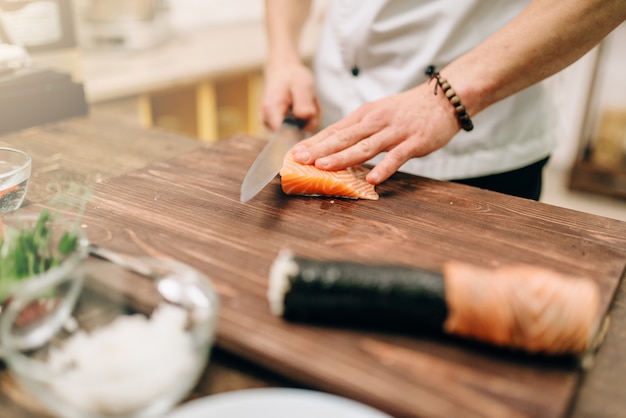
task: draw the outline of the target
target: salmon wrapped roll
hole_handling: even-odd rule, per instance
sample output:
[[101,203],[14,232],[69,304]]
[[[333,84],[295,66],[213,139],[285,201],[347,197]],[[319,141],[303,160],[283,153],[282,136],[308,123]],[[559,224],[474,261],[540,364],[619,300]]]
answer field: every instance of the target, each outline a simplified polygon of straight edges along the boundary
[[493,269],[453,261],[445,263],[441,271],[428,271],[399,266],[369,265],[346,262],[324,262],[295,256],[289,251],[283,250],[275,260],[270,271],[268,297],[272,313],[293,321],[355,322],[359,323],[410,324],[414,329],[432,330],[480,341],[497,346],[550,355],[584,354],[594,346],[601,320],[599,288],[593,280],[568,276],[543,268],[524,265],[505,266]]

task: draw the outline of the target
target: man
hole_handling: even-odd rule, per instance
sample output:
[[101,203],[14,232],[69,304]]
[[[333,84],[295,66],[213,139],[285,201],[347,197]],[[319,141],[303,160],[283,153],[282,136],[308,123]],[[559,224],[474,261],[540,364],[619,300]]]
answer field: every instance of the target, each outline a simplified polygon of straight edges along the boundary
[[[456,181],[537,200],[541,189],[541,173],[554,144],[550,131],[552,120],[549,98],[540,81],[570,65],[596,45],[626,18],[626,3],[622,0],[377,0],[331,0],[314,65],[315,77],[302,62],[297,51],[299,33],[311,2],[286,0],[265,0],[269,53],[265,71],[266,81],[262,112],[265,125],[275,130],[289,109],[298,117],[308,121],[306,129],[314,132],[321,124],[323,129],[294,148],[296,161],[334,171],[365,162],[376,163],[366,179],[373,184],[380,184],[398,170],[434,178]],[[462,124],[467,120],[472,122],[472,130]]]

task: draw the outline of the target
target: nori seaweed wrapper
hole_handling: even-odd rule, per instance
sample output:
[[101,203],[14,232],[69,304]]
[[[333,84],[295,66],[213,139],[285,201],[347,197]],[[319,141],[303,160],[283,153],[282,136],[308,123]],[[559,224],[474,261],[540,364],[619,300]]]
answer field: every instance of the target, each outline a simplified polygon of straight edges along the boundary
[[441,273],[398,266],[376,265],[368,265],[349,262],[329,262],[293,257],[291,261],[297,264],[297,274],[294,269],[287,276],[289,284],[283,299],[283,317],[288,320],[342,324],[359,324],[363,326],[383,326],[387,328],[432,329],[440,330],[448,314],[448,310],[445,300],[445,292],[444,281]]

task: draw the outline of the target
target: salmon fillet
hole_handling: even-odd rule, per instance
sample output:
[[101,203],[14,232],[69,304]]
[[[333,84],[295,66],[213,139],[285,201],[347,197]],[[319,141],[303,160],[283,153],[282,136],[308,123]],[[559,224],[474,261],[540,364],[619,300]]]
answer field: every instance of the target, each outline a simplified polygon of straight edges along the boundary
[[443,269],[449,313],[444,326],[446,332],[491,343],[496,345],[522,349],[533,353],[542,352],[549,354],[582,353],[592,346],[600,321],[600,289],[591,279],[571,277],[538,266],[520,265],[501,266],[493,270],[456,261],[445,263]]
[[288,195],[326,196],[357,199],[378,200],[379,198],[374,186],[366,181],[365,177],[369,170],[361,166],[350,167],[344,170],[334,171],[321,170],[312,165],[305,165],[294,162],[291,151],[286,154],[280,173],[282,190]]

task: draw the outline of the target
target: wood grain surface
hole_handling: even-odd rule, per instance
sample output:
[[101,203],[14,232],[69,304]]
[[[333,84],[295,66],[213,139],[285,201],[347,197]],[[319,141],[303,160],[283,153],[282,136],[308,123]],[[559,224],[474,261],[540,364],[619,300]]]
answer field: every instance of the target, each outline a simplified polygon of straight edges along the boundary
[[247,169],[263,145],[263,140],[240,136],[98,183],[84,219],[89,238],[95,243],[133,254],[173,257],[197,267],[211,279],[220,294],[222,302],[218,331],[218,346],[304,384],[365,402],[395,416],[557,417],[567,415],[583,372],[567,359],[548,359],[500,350],[447,336],[421,335],[418,323],[414,334],[399,334],[384,330],[338,328],[289,323],[270,314],[266,296],[268,270],[281,248],[291,248],[295,253],[325,259],[398,264],[435,269],[450,258],[485,265],[529,263],[596,279],[602,290],[604,308],[608,309],[624,271],[626,223],[459,185],[398,174],[377,188],[382,198],[378,201],[347,200],[319,197],[284,197],[277,178],[248,204],[239,203],[239,187]]

